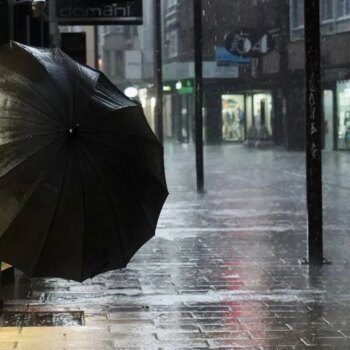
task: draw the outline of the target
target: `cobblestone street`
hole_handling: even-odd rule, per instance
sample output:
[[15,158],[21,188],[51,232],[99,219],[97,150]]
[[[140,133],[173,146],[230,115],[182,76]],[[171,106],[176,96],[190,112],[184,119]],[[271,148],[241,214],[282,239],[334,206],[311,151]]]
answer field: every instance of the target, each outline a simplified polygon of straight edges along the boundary
[[[0,349],[42,350],[59,349],[103,350],[114,349],[229,349],[293,350],[308,349],[350,349],[350,234],[350,204],[349,154],[345,152],[324,153],[324,183],[325,257],[333,263],[318,269],[299,265],[298,260],[306,256],[305,162],[303,153],[291,153],[278,150],[250,150],[238,145],[207,146],[205,150],[206,193],[201,195],[195,191],[194,150],[192,145],[166,144],[166,146],[166,167],[170,195],[161,216],[156,236],[139,251],[125,270],[108,272],[82,284],[54,279],[28,279],[19,273],[14,287],[3,287],[4,311],[9,313],[20,312],[8,325],[3,317],[3,325],[0,329]],[[82,325],[67,321],[60,326],[37,322],[40,327],[28,327],[31,315],[46,312],[84,312]]]

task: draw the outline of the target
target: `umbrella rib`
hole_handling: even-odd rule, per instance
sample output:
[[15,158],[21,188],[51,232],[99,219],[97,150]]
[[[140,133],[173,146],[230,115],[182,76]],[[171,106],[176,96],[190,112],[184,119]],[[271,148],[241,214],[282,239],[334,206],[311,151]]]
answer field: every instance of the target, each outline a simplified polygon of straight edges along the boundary
[[46,234],[43,240],[42,240],[40,253],[36,262],[33,266],[33,268],[32,272],[34,272],[36,267],[38,264],[41,258],[43,253],[43,249],[47,240],[49,233],[52,229],[54,221],[56,217],[58,208],[60,203],[63,191],[63,187],[66,179],[67,168],[68,158],[66,156],[65,163],[63,170],[63,174],[61,184],[60,182],[59,193],[57,199],[55,203],[55,206],[52,217],[50,221],[50,224],[46,232]]
[[115,148],[95,138],[89,136],[83,135],[83,136],[100,144],[103,146],[108,148],[112,150],[117,153],[118,153],[131,160],[135,165],[140,166],[147,171],[147,173],[151,175],[151,177],[155,179],[165,190],[167,190],[158,178],[148,169],[142,164],[136,162],[138,161],[126,153]]
[[[13,69],[7,66],[6,65],[6,69],[10,70],[25,84],[26,84],[30,85],[35,92],[41,97],[42,101],[47,102],[47,97],[44,96],[35,86],[29,79],[25,78],[25,80],[23,79],[24,77],[19,74]],[[51,112],[55,112],[55,110],[53,110],[51,105],[48,103],[46,103],[47,107],[53,111]],[[50,79],[52,82],[53,83],[51,76],[50,75]],[[46,68],[45,69],[49,76],[49,74]],[[57,87],[54,85],[56,89],[57,92]],[[43,66],[42,63],[41,66]]]
[[[81,109],[80,115],[76,117],[76,119],[85,113],[86,110],[88,106],[92,96],[89,96],[89,97],[86,104],[82,110]],[[82,81],[84,82],[84,74],[83,72],[80,64],[76,65],[75,68],[77,68]],[[69,65],[66,57],[67,55],[61,50],[56,51],[59,53],[64,60],[67,66],[69,67]],[[93,85],[92,89],[95,89],[96,84],[98,79],[97,79],[93,81]],[[90,90],[83,85],[85,84],[82,84],[87,91]]]
[[23,141],[27,139],[31,139],[33,138],[46,136],[62,134],[65,133],[62,131],[60,132],[45,133],[39,134],[35,134],[26,136],[26,137],[14,139],[10,141],[2,143],[0,141],[0,147],[4,145],[6,145],[18,142]]
[[[35,184],[28,196],[27,196],[25,200],[22,204],[18,212],[20,212],[26,205],[37,188],[40,185],[47,174],[52,168],[53,166],[48,169],[44,173],[40,178]],[[62,147],[60,147],[57,152],[57,154],[61,152]],[[5,232],[11,224],[13,222],[11,222],[7,228],[3,231]]]
[[[87,101],[86,105],[84,107],[81,111],[79,116],[77,117],[79,118],[84,114],[88,107],[90,102],[92,99],[92,98],[94,95],[92,97],[91,95]],[[81,125],[86,123],[87,122],[83,123],[80,122],[79,124]]]
[[[19,121],[23,122],[22,121],[39,125],[41,125],[52,128],[58,129],[58,127],[52,125],[48,125],[46,124],[35,120],[23,119],[11,117],[2,117],[0,113],[0,119],[11,120],[15,120]],[[8,111],[12,111],[8,109],[6,110],[0,108],[0,110],[4,111],[4,112]],[[62,128],[61,125],[60,128]]]
[[84,147],[80,146],[81,149],[90,166],[93,171],[99,182],[106,199],[109,207],[110,207],[111,212],[114,224],[115,227],[118,234],[119,244],[120,242],[120,248],[124,262],[125,266],[127,262],[126,260],[126,256],[123,241],[121,237],[117,219],[111,202],[108,194],[107,190],[106,190],[102,180],[99,175],[96,169],[84,148]]
[[[53,122],[54,122],[61,127],[62,125],[52,116],[43,111],[35,106],[31,105],[31,104],[24,100],[20,100],[19,103],[23,104],[28,107],[33,109],[34,110],[47,117],[47,119]],[[11,94],[10,97],[12,98]]]
[[[155,145],[159,147],[163,148],[163,147],[158,141],[152,140],[143,136],[136,134],[128,133],[130,134],[126,134],[131,137],[140,139],[147,142]],[[97,132],[100,133],[117,133],[125,135],[126,133],[122,131],[112,130],[95,130],[83,129],[84,133],[91,133],[96,134]]]
[[116,104],[119,106],[123,106],[123,102],[122,102],[115,97],[120,96],[119,93],[109,94],[104,90],[100,88],[96,88],[98,89],[94,89],[99,93],[95,95],[94,96],[98,98],[103,102],[107,102],[110,104]]
[[[85,112],[88,106],[91,99],[91,96],[89,96],[85,105],[81,110],[79,115],[75,118],[79,120],[80,118]],[[83,79],[83,73],[80,65],[77,66],[79,73],[82,81]],[[93,89],[95,88],[97,80],[95,80],[93,85]],[[85,90],[88,90],[85,86],[83,87],[87,89]]]
[[76,156],[77,154],[78,164],[79,174],[81,191],[82,195],[82,199],[83,217],[83,239],[82,258],[82,270],[81,275],[84,279],[84,270],[83,272],[84,266],[84,261],[85,245],[86,227],[86,214],[85,199],[86,197],[84,189],[83,177],[81,167],[81,163],[78,156],[78,152],[76,148],[75,147]]
[[[144,215],[147,221],[151,228],[153,226],[150,221],[146,212],[143,207],[143,206],[140,201],[136,198],[135,193],[131,188],[125,181],[123,177],[117,172],[116,173],[117,175],[120,180],[128,190],[140,208]],[[99,153],[100,155],[100,158],[103,159],[103,157],[101,154],[101,152],[99,152],[95,150],[95,151]],[[112,167],[111,165],[110,167]]]
[[75,103],[76,105],[75,99],[76,93],[75,95],[76,86],[71,69],[66,59],[65,55],[61,54],[61,51],[56,51],[58,52],[62,55],[61,56],[63,59],[67,68],[69,79],[71,84],[72,94],[72,103],[70,113],[70,122],[72,126],[73,121],[73,117],[75,109]]
[[[26,49],[24,49],[27,53],[37,60],[46,72],[52,83],[55,89],[61,103],[59,104],[64,106],[64,100],[62,96],[61,95],[60,91],[57,86],[50,72],[45,65],[44,61],[43,63],[41,59],[33,55],[31,51],[29,51]],[[48,57],[51,62],[53,62],[54,65],[57,65],[57,63],[53,61],[52,60],[45,52],[45,56]],[[64,110],[61,111],[64,112]]]
[[90,123],[95,121],[109,113],[112,113],[117,111],[121,109],[134,108],[137,106],[131,105],[128,106],[120,106],[120,108],[115,108],[108,110],[105,111],[97,115],[93,118],[84,122],[81,122],[80,125],[86,125],[90,124]]
[[31,154],[26,158],[17,163],[16,165],[9,170],[2,174],[0,172],[0,179],[4,177],[6,175],[12,172],[13,171],[19,166],[25,162],[29,160],[36,155],[48,147],[55,142],[58,142],[55,140],[46,144],[42,147],[37,150],[33,153]]

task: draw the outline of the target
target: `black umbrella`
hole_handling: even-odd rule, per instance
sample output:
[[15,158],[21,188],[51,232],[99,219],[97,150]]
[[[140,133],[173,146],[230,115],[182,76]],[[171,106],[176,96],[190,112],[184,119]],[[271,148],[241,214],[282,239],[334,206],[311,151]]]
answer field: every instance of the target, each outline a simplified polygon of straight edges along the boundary
[[0,48],[0,260],[10,263],[31,277],[59,277],[81,281],[106,271],[125,267],[137,250],[153,236],[161,209],[168,194],[164,172],[163,149],[147,123],[141,107],[118,90],[102,73],[76,63],[60,50],[37,49],[13,42]]

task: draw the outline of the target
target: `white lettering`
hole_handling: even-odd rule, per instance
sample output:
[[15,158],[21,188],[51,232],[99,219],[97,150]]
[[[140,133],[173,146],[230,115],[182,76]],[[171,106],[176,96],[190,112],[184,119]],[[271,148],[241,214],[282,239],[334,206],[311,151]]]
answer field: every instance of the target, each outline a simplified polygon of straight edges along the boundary
[[100,17],[102,13],[102,12],[100,8],[87,8],[86,11],[86,16],[89,17]]
[[105,17],[130,17],[132,12],[131,5],[123,6],[114,4],[112,5],[107,5],[99,7],[86,7],[86,8],[78,6],[70,6],[64,7],[59,9],[59,13],[58,14],[60,18],[75,18],[73,17],[82,18]]

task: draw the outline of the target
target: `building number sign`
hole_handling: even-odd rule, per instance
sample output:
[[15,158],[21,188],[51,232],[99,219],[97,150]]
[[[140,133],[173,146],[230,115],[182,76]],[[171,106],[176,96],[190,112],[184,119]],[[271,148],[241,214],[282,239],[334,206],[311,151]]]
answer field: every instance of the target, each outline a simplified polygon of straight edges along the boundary
[[253,29],[241,29],[228,33],[225,37],[225,48],[230,52],[235,55],[246,57],[258,57],[265,54],[269,53],[273,49],[275,45],[275,41],[272,35],[268,33],[264,33],[258,32]]

